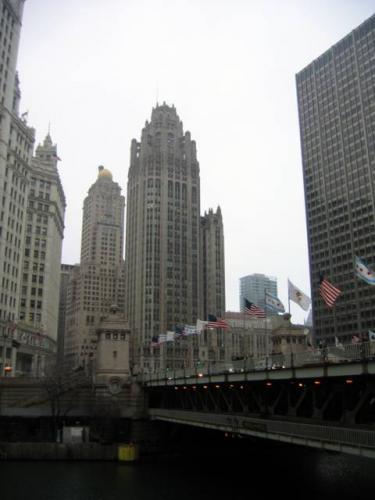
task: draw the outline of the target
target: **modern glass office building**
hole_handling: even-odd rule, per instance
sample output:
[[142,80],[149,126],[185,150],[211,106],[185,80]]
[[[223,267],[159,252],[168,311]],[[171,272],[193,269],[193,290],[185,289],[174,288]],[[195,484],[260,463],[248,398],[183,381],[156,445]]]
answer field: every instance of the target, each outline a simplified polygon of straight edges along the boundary
[[254,274],[245,276],[240,279],[240,309],[243,313],[244,309],[244,300],[245,298],[265,310],[265,293],[267,292],[277,297],[277,277],[268,276],[263,274],[256,273]]
[[[334,342],[334,336],[348,342],[354,334],[367,335],[368,329],[375,329],[375,288],[356,278],[354,261],[357,255],[371,267],[375,267],[375,34],[375,14],[333,46],[296,75],[302,154],[312,299],[315,335],[317,340],[324,338],[328,342]],[[319,295],[319,281],[322,274],[342,292],[332,309],[328,307]]]

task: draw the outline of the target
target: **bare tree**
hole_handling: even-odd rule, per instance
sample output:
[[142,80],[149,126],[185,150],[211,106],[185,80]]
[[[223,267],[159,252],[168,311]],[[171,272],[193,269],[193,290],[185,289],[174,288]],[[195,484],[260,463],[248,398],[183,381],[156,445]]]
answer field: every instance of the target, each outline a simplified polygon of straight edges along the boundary
[[[82,369],[74,370],[53,366],[48,368],[44,376],[39,379],[40,385],[44,392],[49,403],[53,426],[53,439],[56,439],[59,423],[63,417],[67,416],[73,409],[77,410],[82,409],[83,402],[90,404],[92,393],[92,379],[86,375]],[[84,408],[85,414],[90,408]]]

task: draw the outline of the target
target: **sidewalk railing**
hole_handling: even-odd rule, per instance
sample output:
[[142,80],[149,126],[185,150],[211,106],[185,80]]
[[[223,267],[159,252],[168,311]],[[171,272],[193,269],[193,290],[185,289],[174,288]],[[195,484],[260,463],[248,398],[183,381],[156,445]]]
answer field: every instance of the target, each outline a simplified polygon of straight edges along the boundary
[[294,353],[282,354],[274,354],[262,357],[237,359],[230,362],[202,362],[196,363],[194,367],[179,369],[173,369],[159,370],[149,373],[144,373],[141,377],[143,382],[152,381],[165,381],[179,379],[184,379],[193,377],[200,378],[207,376],[258,371],[274,370],[292,368],[298,368],[306,366],[320,366],[353,362],[362,362],[368,360],[375,359],[375,342],[362,342],[357,344],[351,344],[336,346],[330,346],[319,348],[309,348],[304,351]]

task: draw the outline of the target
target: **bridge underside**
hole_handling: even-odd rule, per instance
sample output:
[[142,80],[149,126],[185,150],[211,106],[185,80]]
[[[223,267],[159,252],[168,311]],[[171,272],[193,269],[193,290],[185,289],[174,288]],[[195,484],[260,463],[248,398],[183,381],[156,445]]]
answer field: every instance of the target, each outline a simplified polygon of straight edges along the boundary
[[352,376],[289,378],[272,378],[265,372],[263,378],[257,373],[258,380],[236,380],[232,377],[224,376],[213,381],[185,380],[174,381],[174,386],[169,379],[165,385],[154,385],[146,387],[151,416],[156,419],[220,430],[236,434],[249,435],[366,456],[375,458],[375,383],[374,376],[361,370],[359,374]]
[[283,420],[247,417],[243,415],[192,412],[179,410],[151,409],[150,414],[153,419],[179,424],[222,431],[234,436],[241,435],[270,439],[291,444],[301,445],[333,451],[362,456],[375,459],[375,432],[367,430],[359,430],[341,427],[317,425]]

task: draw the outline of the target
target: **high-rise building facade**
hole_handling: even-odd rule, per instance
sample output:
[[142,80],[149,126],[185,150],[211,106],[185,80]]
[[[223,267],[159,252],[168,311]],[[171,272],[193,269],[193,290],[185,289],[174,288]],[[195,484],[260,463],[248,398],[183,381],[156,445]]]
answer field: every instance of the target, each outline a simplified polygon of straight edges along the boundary
[[123,254],[124,212],[125,200],[121,193],[121,187],[113,181],[111,172],[100,165],[96,182],[91,186],[84,202],[82,226],[81,255],[81,263],[72,271],[67,294],[67,307],[65,346],[65,356],[68,364],[75,367],[80,366],[91,369],[95,360],[97,337],[97,329],[100,322],[109,312],[111,307],[116,305],[121,314],[124,310],[124,263]]
[[11,375],[16,373],[15,367],[17,356],[17,351],[14,339],[16,333],[16,323],[18,316],[21,282],[21,270],[24,247],[24,235],[25,231],[27,198],[29,185],[28,172],[32,154],[35,131],[27,125],[26,114],[19,115],[20,95],[19,81],[16,69],[24,0],[0,0],[0,374],[4,375],[6,366],[12,370]]
[[29,170],[29,185],[28,202],[26,214],[26,227],[24,249],[24,256],[22,262],[22,281],[20,293],[19,325],[29,326],[48,336],[56,342],[57,338],[61,256],[66,202],[57,167],[57,150],[48,133],[42,145],[38,145]]
[[212,314],[218,317],[223,317],[225,313],[225,272],[224,249],[224,238],[222,214],[219,206],[215,212],[211,209],[201,217],[201,270],[200,274],[202,282],[201,288],[202,294],[203,314],[202,318],[207,319],[208,315]]
[[16,67],[23,9],[23,1],[10,1],[2,0],[0,4],[0,154],[0,326],[1,334],[7,335],[9,324],[17,319],[18,311],[21,276],[20,270],[23,254],[24,236],[28,187],[28,170],[30,163],[34,141],[34,130],[26,125],[25,115],[19,116],[20,91]]
[[[200,176],[195,144],[189,132],[183,132],[183,125],[174,107],[165,104],[154,107],[150,121],[143,128],[140,142],[132,140],[127,194],[126,243],[126,314],[132,334],[132,356],[136,366],[146,370],[157,354],[151,347],[151,337],[173,329],[178,325],[195,324],[196,320],[203,317],[201,233],[200,202]],[[186,345],[168,349],[170,357],[186,357]],[[190,345],[189,358],[200,355],[198,346]],[[224,274],[219,285],[221,295],[219,302],[223,301]],[[207,221],[206,239],[212,240],[208,228],[211,223]],[[217,263],[223,273],[224,255]],[[222,221],[217,213],[217,221],[222,233]],[[220,235],[216,244],[223,246]],[[226,308],[220,303],[223,313]]]
[[64,224],[65,199],[57,170],[56,148],[48,135],[43,145],[39,145],[32,159],[35,131],[27,125],[27,113],[20,114],[19,106],[21,96],[16,68],[24,0],[0,0],[0,368],[0,374],[4,374],[4,367],[10,375],[40,373],[39,367],[46,356],[56,351],[58,303],[61,249]]
[[[312,288],[312,306],[316,340],[324,339],[333,343],[336,336],[342,341],[349,341],[352,335],[364,334],[375,326],[375,289],[355,277],[354,256],[362,257],[370,266],[375,267],[375,89],[374,81],[375,69],[375,15],[366,21],[319,57],[296,75],[301,141],[311,284]],[[333,308],[327,307],[319,293],[319,283],[321,274],[342,291]]]
[[[27,202],[23,257],[20,263],[21,280],[18,319],[13,337],[21,343],[17,355],[17,371],[21,373],[32,373],[40,375],[44,372],[46,364],[46,357],[50,358],[56,354],[57,348],[57,341],[61,256],[64,231],[65,198],[57,167],[57,150],[48,133],[43,143],[38,145],[28,171],[29,188]],[[28,344],[27,348],[22,344]]]
[[57,362],[59,367],[62,367],[64,363],[64,349],[66,326],[66,319],[67,299],[68,289],[72,274],[73,274],[75,267],[74,265],[66,264],[61,264],[60,273],[61,271],[59,301],[58,324],[57,347]]
[[258,273],[245,276],[240,278],[240,309],[243,313],[245,309],[245,305],[244,298],[265,310],[265,294],[267,292],[277,297],[277,278]]

